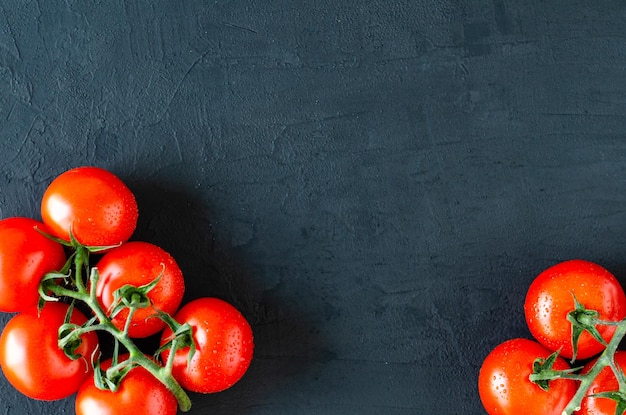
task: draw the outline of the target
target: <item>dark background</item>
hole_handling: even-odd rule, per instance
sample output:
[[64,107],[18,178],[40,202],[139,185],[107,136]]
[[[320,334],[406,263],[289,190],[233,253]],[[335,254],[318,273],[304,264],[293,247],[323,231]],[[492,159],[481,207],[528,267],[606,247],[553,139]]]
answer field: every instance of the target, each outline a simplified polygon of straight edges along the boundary
[[[541,270],[563,259],[582,258],[599,262],[626,283],[626,3],[621,1],[453,0],[169,1],[3,0],[0,6],[0,217],[39,216],[39,200],[49,182],[64,170],[84,164],[110,168],[137,193],[141,218],[134,238],[159,244],[177,258],[189,282],[185,300],[210,295],[233,302],[252,323],[256,338],[256,357],[245,377],[229,391],[209,396],[193,395],[192,414],[484,414],[475,387],[480,362],[495,345],[511,337],[528,336],[521,309],[527,286]],[[0,377],[0,414],[72,414],[73,399],[44,404],[21,397]]]

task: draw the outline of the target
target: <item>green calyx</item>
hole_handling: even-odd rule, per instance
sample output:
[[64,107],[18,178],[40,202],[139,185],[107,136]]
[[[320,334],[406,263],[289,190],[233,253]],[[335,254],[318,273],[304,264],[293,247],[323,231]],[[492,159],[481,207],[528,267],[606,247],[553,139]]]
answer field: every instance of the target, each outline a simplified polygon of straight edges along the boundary
[[[176,321],[167,313],[159,312],[156,316],[164,321],[172,331],[173,333],[165,344],[159,348],[155,354],[155,358],[157,358],[166,350],[176,350],[188,348],[187,361],[189,365],[196,351],[196,347],[193,335],[192,327],[187,323],[181,325],[181,324]],[[171,369],[175,353],[170,353],[166,366]]]
[[574,379],[579,378],[574,373],[581,369],[581,367],[563,370],[554,370],[553,367],[559,355],[559,351],[557,351],[545,358],[539,358],[534,361],[532,372],[529,378],[532,382],[538,385],[543,391],[548,391],[552,380],[565,378]]
[[573,355],[571,360],[572,364],[576,359],[578,348],[578,342],[581,335],[585,332],[588,332],[591,336],[606,347],[606,342],[598,330],[597,325],[599,322],[599,313],[595,310],[588,310],[577,300],[576,296],[572,293],[575,305],[575,309],[567,314],[567,320],[572,324],[572,345]]
[[112,365],[108,369],[104,370],[102,368],[99,360],[95,360],[93,363],[94,369],[94,384],[100,389],[105,390],[109,390],[114,393],[118,390],[121,383],[124,378],[136,365],[129,359],[119,363],[117,361],[118,356],[114,356]]
[[121,287],[114,292],[114,298],[112,307],[110,313],[110,317],[113,318],[118,315],[120,311],[127,309],[131,310],[150,307],[152,305],[150,300],[148,294],[158,283],[162,275],[162,273],[151,282],[145,285],[137,287],[130,285],[125,285]]

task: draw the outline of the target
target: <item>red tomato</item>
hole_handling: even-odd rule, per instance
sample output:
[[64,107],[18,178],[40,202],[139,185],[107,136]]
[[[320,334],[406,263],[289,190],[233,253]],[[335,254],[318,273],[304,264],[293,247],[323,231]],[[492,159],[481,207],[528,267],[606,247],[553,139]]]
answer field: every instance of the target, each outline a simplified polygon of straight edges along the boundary
[[[582,402],[580,411],[575,412],[578,415],[614,415],[616,410],[616,402],[610,399],[598,397],[585,397]],[[613,372],[610,367],[605,367],[593,381],[589,389],[589,394],[595,394],[603,392],[615,391],[619,391],[619,384]],[[626,351],[617,351],[614,355],[614,361],[622,370],[626,371]],[[581,373],[587,373],[597,361],[597,359],[588,363],[583,369]]]
[[[142,367],[135,367],[125,376],[117,391],[102,390],[96,387],[92,378],[85,381],[78,391],[75,405],[76,415],[177,415],[177,402],[173,394],[158,380]],[[106,370],[111,366],[112,361],[110,359],[102,363],[102,368]]]
[[[618,321],[626,317],[626,296],[619,282],[609,271],[594,263],[582,260],[570,260],[555,265],[540,273],[529,287],[524,305],[526,321],[533,336],[548,349],[554,351],[561,349],[561,357],[573,358],[572,335],[572,324],[567,320],[567,316],[575,307],[573,295],[586,309],[598,311],[600,320]],[[588,333],[584,332],[579,338],[577,359],[589,358],[601,352],[605,347]],[[614,326],[600,325],[596,327],[604,340],[608,343],[615,330]]]
[[[175,313],[180,305],[183,297],[185,286],[182,272],[171,255],[158,246],[145,242],[134,241],[126,243],[107,252],[100,260],[97,265],[100,276],[97,285],[97,298],[105,310],[110,309],[114,302],[114,292],[125,285],[132,285],[137,287],[149,284],[162,274],[158,283],[147,295],[153,307],[171,315]],[[151,307],[141,309],[137,309],[133,316],[129,330],[130,337],[140,338],[155,334],[165,328],[165,323],[160,319],[151,317],[156,311]],[[115,315],[113,322],[119,329],[123,329],[128,315],[128,308]]]
[[[578,386],[577,382],[569,379],[552,380],[549,384],[549,390],[545,391],[528,379],[533,369],[533,362],[538,358],[547,358],[552,352],[536,342],[531,340],[518,338],[504,342],[495,348],[485,359],[479,373],[478,383],[479,395],[484,407],[489,415],[561,415],[563,410],[575,394]],[[559,356],[552,367],[556,370],[570,369],[568,363]]]
[[[98,339],[94,331],[81,336],[82,342],[75,352],[84,357],[72,361],[58,346],[58,329],[63,324],[69,305],[57,302],[47,302],[38,317],[38,307],[31,308],[13,317],[7,324],[0,337],[0,365],[7,379],[18,391],[31,398],[42,400],[55,400],[67,397],[75,393],[82,384],[92,373],[90,358],[97,346]],[[88,319],[80,312],[74,308],[70,322],[79,325],[84,324]]]
[[47,238],[35,230],[35,226],[45,232],[49,231],[43,223],[29,218],[10,218],[0,220],[0,311],[7,312],[17,312],[36,305],[39,299],[38,286],[45,273],[61,269],[65,262],[65,254],[62,245]]
[[[212,393],[221,391],[230,387],[242,377],[249,367],[253,354],[253,335],[250,325],[239,311],[228,303],[216,298],[201,298],[184,305],[176,315],[175,320],[181,324],[189,323],[192,327],[197,349],[188,367],[187,364],[189,348],[180,349],[176,352],[172,373],[175,379],[186,389],[193,392],[206,393]],[[172,331],[167,327],[161,338],[161,345],[165,344],[172,337]],[[163,353],[163,360],[167,361],[169,349]]]
[[55,236],[68,241],[70,228],[76,239],[85,246],[102,246],[115,245],[128,240],[135,230],[138,214],[138,210],[135,197],[125,184],[111,172],[97,167],[79,167],[65,172],[52,181],[43,196],[41,211],[43,222],[47,224]]

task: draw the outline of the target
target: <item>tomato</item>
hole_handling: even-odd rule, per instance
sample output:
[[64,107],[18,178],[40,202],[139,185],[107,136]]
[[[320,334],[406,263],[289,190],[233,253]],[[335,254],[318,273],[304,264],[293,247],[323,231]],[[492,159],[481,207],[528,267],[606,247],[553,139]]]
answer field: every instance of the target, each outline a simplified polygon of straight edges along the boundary
[[95,167],[79,167],[63,173],[52,181],[43,196],[41,207],[41,214],[44,223],[48,225],[54,235],[69,242],[70,228],[77,241],[87,246],[102,246],[115,245],[128,240],[134,232],[137,223],[138,213],[137,203],[133,194],[125,184],[114,174],[104,169]]
[[[135,367],[125,376],[116,392],[100,389],[95,386],[93,378],[86,380],[77,393],[75,407],[77,415],[177,415],[177,402],[174,396],[161,382],[142,367]],[[105,370],[111,366],[112,361],[110,359],[102,363],[101,367]]]
[[[37,307],[33,307],[15,316],[8,322],[0,336],[0,365],[8,381],[21,393],[32,398],[42,400],[55,400],[67,397],[75,393],[92,371],[90,359],[98,343],[97,335],[92,331],[81,336],[82,342],[75,352],[84,357],[72,361],[58,346],[58,329],[63,324],[69,306],[59,302],[48,302],[44,306],[39,316]],[[81,325],[87,321],[86,317],[79,311],[74,308],[70,322]]]
[[[580,411],[575,412],[578,415],[614,415],[616,412],[616,402],[610,399],[598,397],[585,397],[582,402]],[[588,390],[588,394],[595,394],[603,392],[615,391],[619,391],[619,384],[611,368],[606,366],[592,382]],[[626,372],[626,351],[617,351],[614,355],[614,360],[617,366]],[[581,373],[584,374],[589,372],[598,359],[595,359],[585,365]]]
[[44,236],[35,229],[36,227],[43,231],[48,231],[47,227],[42,223],[33,219],[16,217],[0,220],[0,311],[7,312],[18,312],[37,304],[39,297],[38,288],[41,280],[45,273],[61,269],[65,262],[65,254],[62,245]]
[[[239,311],[229,303],[216,298],[201,298],[184,305],[174,318],[181,324],[188,323],[192,328],[197,349],[188,367],[187,363],[189,348],[184,348],[177,351],[174,360],[172,375],[184,388],[192,392],[207,393],[219,392],[232,386],[244,375],[250,364],[253,354],[253,334],[250,325]],[[172,331],[167,327],[161,338],[161,345],[165,345],[172,335]],[[162,356],[165,362],[169,356],[169,350],[165,350]]]
[[[161,275],[159,282],[147,295],[153,307],[171,315],[175,313],[180,305],[183,297],[185,286],[182,272],[173,257],[160,247],[147,242],[133,241],[112,249],[101,258],[96,267],[100,275],[96,289],[97,298],[105,310],[110,309],[114,302],[114,292],[125,285],[132,285],[138,287],[149,284]],[[165,323],[160,319],[151,317],[156,313],[152,307],[137,309],[132,318],[128,333],[130,337],[140,338],[155,334],[165,328]],[[128,315],[128,309],[125,309],[114,317],[113,322],[119,329],[123,329]]]
[[[478,383],[479,395],[483,405],[489,415],[560,415],[576,392],[578,384],[570,379],[562,379],[554,380],[549,383],[549,390],[545,391],[528,379],[533,370],[533,363],[538,358],[547,358],[552,352],[533,340],[517,338],[505,342],[499,345],[485,358],[479,373]],[[559,370],[569,369],[569,365],[564,359],[557,357],[552,369]]]
[[[524,306],[526,322],[532,334],[539,342],[552,351],[560,350],[561,357],[572,358],[574,354],[572,343],[572,324],[567,320],[567,316],[575,307],[574,297],[588,310],[598,311],[600,320],[618,321],[626,317],[626,296],[619,282],[609,271],[594,263],[582,260],[570,260],[555,265],[540,273],[531,284],[527,292]],[[576,358],[581,359],[589,358],[601,352],[605,347],[586,331],[579,338]],[[599,333],[607,343],[615,331],[614,326],[601,325],[597,326]]]

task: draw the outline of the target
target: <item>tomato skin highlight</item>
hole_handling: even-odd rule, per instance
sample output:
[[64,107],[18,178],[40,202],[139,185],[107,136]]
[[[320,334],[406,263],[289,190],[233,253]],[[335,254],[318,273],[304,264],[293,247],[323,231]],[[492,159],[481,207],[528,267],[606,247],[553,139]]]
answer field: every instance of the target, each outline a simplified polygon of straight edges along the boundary
[[[531,284],[527,292],[524,306],[526,322],[534,338],[548,349],[554,351],[561,350],[560,355],[566,358],[573,358],[572,335],[572,326],[566,316],[575,308],[573,296],[587,309],[599,311],[599,319],[610,321],[619,321],[626,317],[626,296],[619,282],[609,271],[594,263],[578,259],[558,263],[539,274]],[[579,337],[577,359],[591,358],[604,350],[604,346],[592,337],[587,331]],[[615,326],[599,325],[597,329],[608,344],[615,330]]]
[[[179,324],[189,323],[192,327],[196,344],[196,351],[188,367],[187,364],[189,348],[180,349],[176,352],[172,374],[177,381],[186,389],[193,392],[209,394],[222,391],[229,388],[242,378],[247,370],[252,359],[254,346],[252,329],[247,321],[239,311],[230,304],[220,299],[207,297],[194,300],[183,306],[174,318]],[[162,334],[161,345],[165,344],[172,335],[171,329],[167,328]],[[167,361],[169,354],[169,349],[162,354],[163,361]]]
[[[552,352],[536,342],[528,339],[517,338],[505,342],[497,346],[484,360],[479,373],[478,384],[479,394],[482,404],[489,415],[560,415],[576,392],[578,384],[573,379],[559,379],[551,381],[549,385],[549,391],[545,391],[529,380],[534,361],[538,358],[547,358]],[[564,370],[570,368],[569,364],[559,356],[552,367],[556,370]]]
[[[125,377],[116,392],[98,389],[94,383],[93,378],[87,379],[78,391],[75,404],[76,415],[176,415],[178,404],[173,394],[155,377],[142,367],[134,367]],[[102,363],[102,368],[106,370],[111,366],[112,361],[110,359]]]
[[41,207],[41,214],[43,222],[48,226],[54,235],[66,241],[70,240],[70,228],[77,241],[86,246],[106,246],[119,244],[128,240],[132,235],[135,229],[138,217],[138,208],[134,195],[122,181],[112,173],[104,169],[96,167],[85,166],[69,170],[56,177],[50,184],[43,195]]
[[[47,302],[38,317],[38,308],[33,307],[15,316],[8,322],[0,336],[0,366],[8,381],[21,393],[31,398],[41,400],[56,400],[65,398],[75,393],[82,384],[92,373],[90,359],[99,341],[94,331],[81,336],[82,342],[77,351],[83,357],[72,361],[58,346],[58,329],[63,324],[69,305],[58,302]],[[88,319],[78,310],[74,308],[70,322],[80,325],[85,323]]]
[[[110,250],[101,258],[97,265],[100,277],[96,286],[96,293],[98,300],[106,311],[113,305],[115,291],[123,286],[128,284],[138,287],[149,284],[162,273],[160,280],[157,284],[147,295],[154,307],[171,315],[177,311],[182,301],[185,289],[183,274],[173,257],[163,249],[153,244],[139,241],[132,241]],[[143,338],[157,333],[165,327],[165,323],[160,319],[152,317],[155,313],[154,308],[150,307],[136,310],[132,318],[128,333],[131,338]],[[120,330],[124,329],[128,314],[128,309],[124,309],[111,320]]]
[[47,272],[59,270],[63,267],[66,259],[64,250],[62,245],[46,237],[37,231],[35,227],[45,232],[49,232],[48,228],[42,223],[33,219],[20,217],[14,217],[0,220],[0,312],[19,312],[37,304],[39,297],[38,289],[40,281]]

